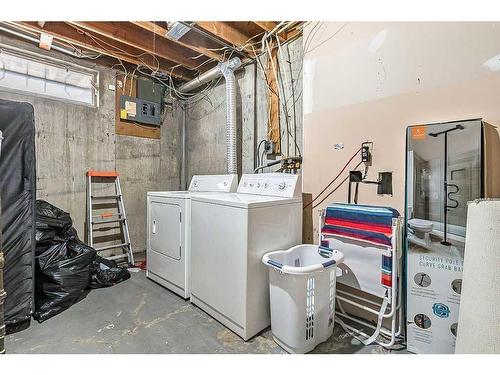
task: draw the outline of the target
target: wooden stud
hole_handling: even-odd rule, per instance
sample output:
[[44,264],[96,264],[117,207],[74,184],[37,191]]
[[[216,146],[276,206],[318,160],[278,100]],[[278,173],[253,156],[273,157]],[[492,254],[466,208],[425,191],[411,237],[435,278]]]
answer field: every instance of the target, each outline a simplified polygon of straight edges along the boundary
[[270,44],[271,50],[271,55],[268,54],[268,59],[266,72],[267,78],[267,83],[271,90],[268,95],[268,139],[275,144],[275,154],[281,154],[281,139],[280,116],[280,105],[278,93],[278,84],[274,70],[274,69],[278,70],[277,48],[274,48],[274,42]]

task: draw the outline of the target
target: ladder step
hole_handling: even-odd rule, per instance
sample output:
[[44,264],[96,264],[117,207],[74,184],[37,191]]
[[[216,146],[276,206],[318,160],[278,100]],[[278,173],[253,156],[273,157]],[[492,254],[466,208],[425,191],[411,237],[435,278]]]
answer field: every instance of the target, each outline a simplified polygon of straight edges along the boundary
[[121,244],[111,245],[99,248],[95,248],[96,251],[102,251],[117,248],[128,246],[129,246],[129,243],[123,243]]
[[106,257],[106,259],[110,260],[114,260],[128,257],[128,255],[126,254],[119,254],[121,255],[109,256],[111,257]]
[[100,200],[119,199],[121,196],[119,195],[111,195],[107,196],[94,196],[90,197],[93,199]]
[[[112,260],[124,258],[128,259],[128,263],[134,264],[134,257],[129,233],[128,222],[126,218],[125,209],[124,198],[121,191],[119,175],[118,171],[105,171],[87,170],[87,233],[91,243],[93,241],[97,232],[106,232],[110,230],[120,230],[123,237],[124,243],[106,246],[101,243],[101,247],[96,249],[97,252],[114,249],[119,253],[124,253],[106,258]],[[114,184],[114,190],[93,192],[93,185],[99,183]],[[101,212],[101,207],[106,208],[111,210],[111,212]]]
[[111,177],[115,178],[119,176],[119,173],[115,171],[100,171],[91,170],[87,171],[87,176],[94,177]]
[[114,219],[110,219],[95,221],[92,222],[92,225],[99,224],[111,223],[118,222],[123,222],[126,220],[124,219],[116,218]]

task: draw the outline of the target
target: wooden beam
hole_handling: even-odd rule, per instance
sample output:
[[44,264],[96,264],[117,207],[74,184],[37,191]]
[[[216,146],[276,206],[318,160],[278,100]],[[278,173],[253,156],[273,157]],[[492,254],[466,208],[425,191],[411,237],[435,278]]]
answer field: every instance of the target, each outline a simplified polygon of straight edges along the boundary
[[[277,23],[273,21],[253,21],[254,23],[262,29],[267,32],[270,32],[275,29],[278,24],[279,23]],[[284,42],[286,39],[287,38],[281,33],[277,36],[280,38],[280,42]]]
[[294,26],[287,31],[286,35],[286,39],[289,40],[293,39],[301,35],[302,33],[302,28],[300,27],[303,23],[303,21],[298,21]]
[[[159,65],[159,70],[166,73],[171,73],[175,77],[184,80],[189,80],[193,78],[193,74],[182,68],[176,68],[172,71],[174,65],[170,62],[160,59],[155,60],[152,56],[145,55],[140,58],[137,57],[142,51],[128,46],[120,44],[106,38],[100,38],[102,41],[98,43],[88,36],[82,33],[62,22],[46,22],[42,29],[37,22],[12,22],[14,25],[31,31],[50,34],[55,38],[64,42],[92,51],[124,61],[136,65],[142,65],[147,64],[155,67]],[[116,48],[111,47],[115,44]]]
[[[211,21],[200,21],[195,23],[206,31],[218,37],[231,44],[239,49],[247,43],[251,37],[243,33],[237,29],[228,24],[223,22]],[[248,53],[253,55],[251,46],[247,46],[242,50]]]
[[180,64],[189,69],[198,70],[197,67],[204,61],[199,59],[193,59],[190,57],[195,57],[191,50],[185,48],[176,43],[164,38],[156,38],[148,31],[136,26],[129,22],[73,22],[68,23],[87,30],[91,32],[111,39],[165,59]]
[[159,36],[167,39],[184,47],[198,53],[217,60],[218,62],[224,60],[222,55],[208,49],[200,46],[196,46],[182,42],[182,41],[171,38],[167,35],[168,30],[165,28],[150,21],[131,21],[131,23],[146,30],[155,34]]
[[273,47],[275,42],[271,42],[271,54],[266,57],[268,58],[266,73],[268,86],[271,90],[268,94],[268,137],[269,141],[273,142],[275,146],[275,154],[277,155],[281,154],[281,139],[280,116],[280,105],[278,93],[278,84],[275,73],[278,69],[277,49]]

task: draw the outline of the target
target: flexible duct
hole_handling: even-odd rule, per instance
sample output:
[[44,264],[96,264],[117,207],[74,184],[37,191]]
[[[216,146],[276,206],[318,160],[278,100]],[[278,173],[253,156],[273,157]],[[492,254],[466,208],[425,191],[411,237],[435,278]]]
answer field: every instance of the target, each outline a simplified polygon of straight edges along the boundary
[[237,128],[236,124],[237,120],[236,106],[237,88],[234,71],[241,66],[240,58],[236,57],[228,61],[220,63],[214,68],[206,72],[194,79],[181,86],[177,91],[184,93],[191,91],[212,80],[222,75],[224,76],[226,83],[226,146],[227,172],[230,174],[237,174],[237,136],[236,138]]
[[218,66],[225,79],[226,83],[226,147],[227,169],[228,174],[237,174],[237,139],[236,135],[237,129],[236,124],[237,120],[236,105],[237,87],[234,72],[241,64],[240,58],[233,58],[227,62],[218,64]]

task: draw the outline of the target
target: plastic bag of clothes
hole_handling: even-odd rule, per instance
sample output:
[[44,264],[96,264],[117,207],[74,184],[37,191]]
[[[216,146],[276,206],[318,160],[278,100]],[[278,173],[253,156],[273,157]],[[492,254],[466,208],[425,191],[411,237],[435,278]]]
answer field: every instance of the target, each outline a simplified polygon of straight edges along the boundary
[[93,263],[91,273],[90,288],[94,289],[112,286],[131,277],[130,272],[126,268],[117,266],[116,262],[103,258],[97,255]]
[[50,247],[36,256],[35,269],[35,312],[33,316],[38,322],[42,322],[60,313],[82,299],[86,296],[91,274],[91,268],[97,252],[92,248],[73,238],[68,239],[59,237],[55,237]]

